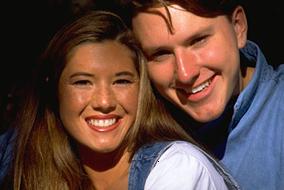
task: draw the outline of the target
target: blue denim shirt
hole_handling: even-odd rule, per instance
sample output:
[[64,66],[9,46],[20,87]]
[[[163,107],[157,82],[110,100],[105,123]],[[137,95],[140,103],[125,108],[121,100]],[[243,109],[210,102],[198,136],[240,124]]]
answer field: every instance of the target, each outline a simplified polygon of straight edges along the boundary
[[[145,183],[148,176],[151,171],[151,170],[155,165],[157,161],[161,156],[175,141],[166,141],[164,142],[158,142],[151,144],[146,145],[140,148],[135,154],[132,160],[130,168],[128,186],[128,190],[144,190]],[[225,170],[223,166],[215,160],[209,155],[207,153],[200,149],[200,150],[209,160],[213,165],[215,168],[223,178],[229,190],[237,190],[241,188],[239,186],[229,173]]]
[[277,69],[273,70],[272,66],[268,65],[266,59],[257,45],[249,41],[246,46],[241,51],[248,59],[256,63],[255,70],[252,80],[239,96],[234,106],[234,113],[232,121],[230,125],[230,134],[229,134],[224,155],[221,161],[229,170],[232,175],[244,190],[278,190],[284,188],[284,65],[280,65]]

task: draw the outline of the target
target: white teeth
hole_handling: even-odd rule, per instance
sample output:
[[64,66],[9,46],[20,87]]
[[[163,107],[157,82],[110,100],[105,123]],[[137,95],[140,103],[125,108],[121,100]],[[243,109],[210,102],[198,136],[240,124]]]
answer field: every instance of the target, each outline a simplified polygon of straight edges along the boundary
[[116,119],[114,118],[112,119],[93,119],[86,121],[89,123],[87,124],[93,125],[99,127],[107,127],[113,125],[116,121]]
[[210,85],[210,81],[206,81],[208,82],[203,83],[200,85],[196,87],[191,90],[191,94],[192,92],[193,94],[201,91]]

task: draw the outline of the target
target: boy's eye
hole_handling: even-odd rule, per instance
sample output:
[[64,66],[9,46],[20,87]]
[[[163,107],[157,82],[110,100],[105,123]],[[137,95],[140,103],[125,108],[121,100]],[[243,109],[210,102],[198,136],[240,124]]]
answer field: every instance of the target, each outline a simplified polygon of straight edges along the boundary
[[206,35],[202,36],[196,38],[191,41],[191,45],[199,45],[203,44],[206,40],[208,36]]
[[148,55],[148,60],[151,61],[155,61],[159,62],[163,61],[168,58],[168,57],[172,55],[172,53],[168,50],[160,50],[156,52],[155,52],[149,56]]

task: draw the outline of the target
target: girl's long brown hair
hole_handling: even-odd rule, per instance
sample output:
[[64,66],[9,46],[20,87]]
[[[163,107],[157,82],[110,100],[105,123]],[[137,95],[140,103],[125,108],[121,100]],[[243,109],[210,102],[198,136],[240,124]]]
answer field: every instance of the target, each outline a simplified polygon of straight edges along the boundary
[[130,128],[124,142],[132,156],[138,148],[147,143],[158,141],[173,140],[185,140],[195,143],[172,118],[167,112],[162,103],[155,96],[151,87],[147,74],[145,60],[135,40],[132,35],[119,17],[111,13],[100,11],[93,11],[62,28],[52,39],[42,57],[42,60],[35,72],[35,78],[28,92],[24,102],[22,111],[19,112],[16,124],[17,138],[14,154],[14,158],[13,167],[11,175],[12,185],[14,190],[67,190],[93,189],[92,185],[82,167],[74,149],[72,138],[67,133],[62,125],[58,112],[58,101],[57,97],[58,89],[58,81],[63,69],[68,61],[70,54],[74,48],[83,43],[99,43],[105,40],[115,40],[127,46],[133,53],[133,59],[140,76],[140,89],[137,118],[134,126]]

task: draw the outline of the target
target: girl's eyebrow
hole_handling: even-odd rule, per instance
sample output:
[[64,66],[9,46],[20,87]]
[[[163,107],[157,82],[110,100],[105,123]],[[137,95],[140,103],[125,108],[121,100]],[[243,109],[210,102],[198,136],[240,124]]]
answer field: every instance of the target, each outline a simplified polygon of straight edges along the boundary
[[73,74],[69,77],[72,78],[78,76],[86,76],[90,77],[95,76],[93,74],[85,72],[77,72]]
[[[77,72],[73,74],[69,77],[71,78],[79,76],[84,76],[91,77],[95,76],[93,74],[85,72]],[[115,76],[129,76],[133,77],[136,75],[132,72],[128,71],[123,71],[116,73]]]
[[123,72],[119,72],[114,75],[119,76],[129,76],[133,77],[136,75],[132,72],[126,71],[121,71]]

